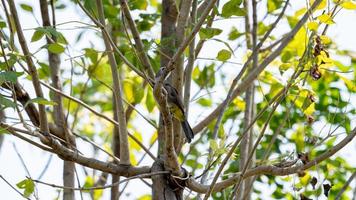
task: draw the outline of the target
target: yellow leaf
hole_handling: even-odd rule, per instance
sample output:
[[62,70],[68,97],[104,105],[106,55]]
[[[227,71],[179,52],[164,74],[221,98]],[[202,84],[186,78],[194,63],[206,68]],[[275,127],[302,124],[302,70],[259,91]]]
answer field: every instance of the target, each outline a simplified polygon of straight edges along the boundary
[[150,145],[152,145],[157,139],[158,135],[157,131],[155,131],[151,137],[150,141]]
[[113,154],[111,147],[112,146],[108,143],[104,143],[103,148],[103,149],[112,154]]
[[[141,149],[141,148],[130,136],[129,138],[130,148],[134,149],[135,150],[140,151]],[[141,142],[142,142],[142,138],[141,134],[137,133],[139,132],[134,132],[133,135],[135,138]]]
[[300,183],[304,186],[308,185],[309,181],[311,177],[309,173],[307,171],[306,175],[301,178],[300,179]]
[[320,37],[322,43],[327,45],[328,44],[332,43],[331,42],[331,40],[328,36],[322,35]]
[[315,103],[312,103],[310,106],[303,111],[305,115],[312,115],[315,111]]
[[289,51],[293,54],[297,54],[298,56],[302,56],[304,52],[306,47],[307,35],[306,28],[302,27],[297,33],[294,37],[292,41],[289,43],[285,49],[285,50]]
[[239,110],[244,111],[245,109],[246,102],[245,104],[244,100],[240,97],[235,99],[234,98],[233,103]]
[[356,8],[356,3],[355,3],[351,1],[346,1],[341,4],[341,5],[344,9],[355,10]]
[[[322,0],[322,2],[317,6],[316,10],[324,9],[325,8],[327,4],[327,0]],[[310,3],[311,6],[315,1],[316,0],[311,0]]]
[[[319,10],[320,9],[324,9],[326,7],[327,3],[327,1],[326,0],[322,0],[322,2],[318,5],[316,9]],[[311,1],[311,3],[312,3],[312,2]]]
[[152,199],[151,195],[147,194],[145,195],[144,195],[138,198],[138,200],[151,200]]
[[287,70],[292,67],[292,64],[290,63],[282,63],[279,67],[279,69],[285,71],[283,70]]
[[101,189],[96,189],[98,190],[94,190],[93,198],[94,196],[94,198],[92,199],[97,200],[101,199],[101,198],[103,194],[103,190]]
[[308,28],[312,31],[317,31],[319,25],[317,24],[319,23],[312,21],[314,22],[309,22],[307,25]]
[[130,152],[130,158],[131,164],[132,166],[136,166],[137,165],[137,161],[135,156],[133,152],[131,150]]
[[124,94],[125,94],[127,101],[132,102],[134,100],[133,87],[132,82],[130,80],[126,79],[125,78],[123,85]]
[[339,74],[338,75],[340,78],[341,79],[343,80],[346,86],[350,91],[355,92],[356,92],[356,82],[349,79]]
[[295,17],[297,18],[305,13],[307,10],[306,8],[302,8],[298,10],[295,12]]
[[323,14],[317,17],[320,21],[321,22],[327,24],[329,24],[330,25],[335,23],[332,18],[329,14]]
[[317,56],[317,63],[318,65],[322,65],[323,62],[324,66],[323,67],[333,66],[334,64],[333,65],[333,60],[329,58],[325,52],[323,50],[322,52],[321,50],[320,55]]
[[298,127],[296,131],[291,135],[291,139],[294,140],[296,146],[297,152],[300,152],[304,150],[304,131],[302,127]]

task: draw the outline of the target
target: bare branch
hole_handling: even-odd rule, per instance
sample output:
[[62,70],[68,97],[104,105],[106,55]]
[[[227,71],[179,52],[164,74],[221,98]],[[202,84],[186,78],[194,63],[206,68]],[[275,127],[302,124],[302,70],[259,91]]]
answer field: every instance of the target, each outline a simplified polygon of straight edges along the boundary
[[[276,50],[271,53],[268,57],[264,59],[262,63],[258,65],[258,67],[253,69],[246,77],[234,90],[231,99],[235,98],[242,93],[246,91],[246,90],[250,85],[267,66],[270,63],[278,56],[288,43],[292,40],[294,36],[304,24],[307,20],[309,16],[316,7],[320,4],[322,0],[316,0],[310,8],[298,22],[294,28],[282,39],[281,43]],[[199,132],[218,116],[224,106],[226,99],[221,104],[204,119],[198,124],[192,129],[195,133]],[[234,79],[239,79],[242,77],[243,73],[240,72],[238,76]],[[254,50],[248,60],[251,60],[255,51]],[[246,70],[247,62],[246,62],[242,70]],[[256,48],[259,46],[258,44]]]
[[62,189],[68,189],[84,191],[91,190],[100,190],[110,188],[134,179],[141,178],[150,178],[153,176],[155,176],[165,174],[169,174],[169,171],[157,171],[159,172],[154,172],[141,174],[129,177],[125,179],[114,183],[109,185],[92,187],[82,187],[78,188],[62,186],[44,182],[39,180],[35,180],[31,179],[33,181],[37,183],[38,183],[49,186]]
[[[356,135],[356,128],[354,128],[344,139],[327,151],[318,156],[314,159],[304,165],[300,165],[284,168],[278,167],[271,165],[265,165],[256,167],[252,169],[247,170],[244,176],[242,178],[241,173],[238,173],[232,177],[229,178],[216,184],[213,191],[214,192],[220,191],[234,184],[241,178],[245,179],[249,177],[263,174],[267,175],[282,176],[293,174],[306,170],[317,165],[321,162],[329,158],[353,140]],[[200,193],[207,193],[209,189],[210,185],[202,185],[197,182],[192,178],[190,178],[187,183],[189,188],[194,191]]]
[[8,182],[0,173],[0,178],[8,185],[15,191],[24,198],[30,200],[32,199],[29,198],[24,196],[17,188],[10,184],[12,183]]
[[[114,91],[113,92],[115,108],[115,112],[117,113],[120,125],[115,125],[118,127],[120,136],[120,163],[123,164],[130,165],[130,160],[128,140],[127,132],[126,127],[126,121],[124,108],[123,103],[122,82],[123,81],[119,79],[116,60],[112,51],[108,37],[110,36],[105,35],[103,31],[103,37],[106,49],[108,53],[109,61],[111,69],[113,82],[113,87]],[[96,1],[99,17],[100,23],[104,26],[102,30],[106,29],[105,24],[105,19],[103,7],[101,0]]]
[[[153,68],[149,60],[143,44],[139,33],[136,25],[132,17],[126,0],[120,0],[120,3],[122,11],[124,15],[128,21],[129,26],[132,34],[133,34],[133,38],[134,38],[139,58],[141,61],[143,65],[143,66],[148,73],[149,77],[153,79],[154,77],[154,73]],[[102,22],[101,22],[102,24],[104,23]]]
[[[115,125],[119,126],[119,123],[116,121],[108,117],[107,116],[96,111],[88,105],[82,101],[66,94],[62,92],[57,90],[44,82],[40,81],[40,83],[52,91],[58,93],[63,96],[79,104],[87,109],[96,115],[106,120]],[[132,138],[153,160],[156,160],[156,157],[140,142],[135,136],[128,132],[128,136]]]
[[[40,84],[36,68],[30,54],[22,29],[14,2],[14,0],[10,0],[8,1],[10,8],[10,10],[12,14],[16,28],[19,41],[20,44],[26,60],[31,77],[32,75],[32,80],[33,84],[37,97],[44,98],[43,93]],[[49,132],[48,123],[44,105],[38,104],[39,110],[40,127],[43,132]]]

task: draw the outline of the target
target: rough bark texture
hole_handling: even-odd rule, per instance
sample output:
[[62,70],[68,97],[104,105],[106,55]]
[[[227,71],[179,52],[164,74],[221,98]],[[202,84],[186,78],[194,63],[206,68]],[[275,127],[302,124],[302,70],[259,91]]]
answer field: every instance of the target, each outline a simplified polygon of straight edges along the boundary
[[[167,175],[157,175],[152,177],[152,199],[157,200],[182,200],[183,198],[183,188],[179,188],[176,184],[175,188],[172,188],[172,185],[169,184],[169,180]],[[164,169],[163,165],[159,162],[155,162],[151,168],[151,172],[155,172],[164,171]]]

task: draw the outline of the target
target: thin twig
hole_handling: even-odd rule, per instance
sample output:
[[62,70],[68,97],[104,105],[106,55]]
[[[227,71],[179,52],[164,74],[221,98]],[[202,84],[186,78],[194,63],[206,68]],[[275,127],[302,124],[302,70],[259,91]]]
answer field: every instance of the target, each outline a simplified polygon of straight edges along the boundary
[[335,200],[337,200],[341,199],[342,195],[346,190],[349,186],[351,182],[355,179],[356,175],[356,170],[349,178],[343,186],[339,191],[335,198]]
[[[106,120],[115,125],[118,125],[119,127],[119,123],[116,121],[108,117],[107,116],[96,111],[88,105],[82,101],[74,97],[68,95],[60,91],[59,91],[46,83],[42,81],[40,81],[40,83],[49,89],[54,92],[56,92],[69,99],[79,104],[87,109],[96,115]],[[128,132],[128,136],[132,138],[150,157],[154,160],[156,160],[156,157],[140,142],[135,136]]]
[[30,200],[31,200],[31,199],[25,196],[23,196],[25,195],[21,193],[18,189],[11,185],[11,183],[9,183],[0,173],[0,178],[8,185],[15,191],[19,194],[24,198]]
[[28,178],[35,182],[38,183],[49,186],[62,189],[69,189],[82,191],[93,190],[100,190],[109,188],[131,180],[133,179],[142,178],[148,178],[153,176],[165,174],[169,174],[171,172],[167,171],[162,171],[158,172],[155,172],[143,174],[138,175],[130,177],[120,181],[114,183],[109,185],[93,187],[81,187],[77,188],[71,187],[67,187],[53,184],[44,182],[39,180],[34,180],[30,178]]

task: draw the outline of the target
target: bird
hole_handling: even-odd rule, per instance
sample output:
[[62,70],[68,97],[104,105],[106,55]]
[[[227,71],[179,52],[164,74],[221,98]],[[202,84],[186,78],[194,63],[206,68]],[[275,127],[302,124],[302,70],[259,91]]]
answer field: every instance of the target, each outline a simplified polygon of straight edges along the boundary
[[188,143],[189,143],[193,140],[194,134],[185,114],[184,107],[182,100],[178,93],[178,92],[173,86],[166,82],[165,84],[164,82],[164,87],[167,92],[167,101],[169,109],[174,118],[181,122],[181,125],[186,137]]

